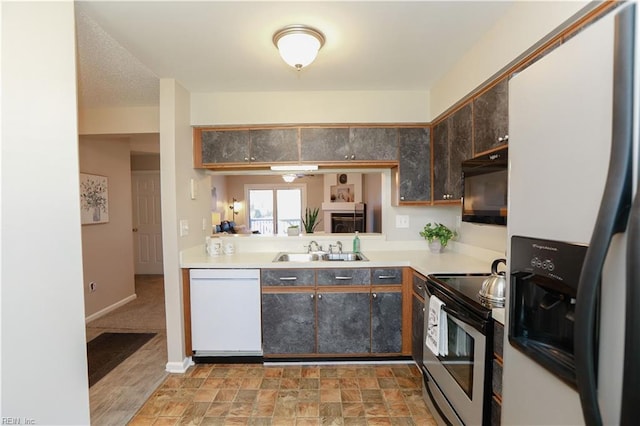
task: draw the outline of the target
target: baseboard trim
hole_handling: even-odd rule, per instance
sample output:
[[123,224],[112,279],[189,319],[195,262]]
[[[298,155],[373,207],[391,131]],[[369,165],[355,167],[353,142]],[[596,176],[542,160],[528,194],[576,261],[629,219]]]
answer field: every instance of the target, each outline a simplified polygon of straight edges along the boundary
[[166,365],[165,370],[170,373],[185,373],[190,366],[195,364],[190,357],[186,357],[182,362],[167,362]]
[[124,305],[136,299],[137,295],[135,293],[131,295],[93,314],[86,317],[85,322],[86,324],[103,316]]

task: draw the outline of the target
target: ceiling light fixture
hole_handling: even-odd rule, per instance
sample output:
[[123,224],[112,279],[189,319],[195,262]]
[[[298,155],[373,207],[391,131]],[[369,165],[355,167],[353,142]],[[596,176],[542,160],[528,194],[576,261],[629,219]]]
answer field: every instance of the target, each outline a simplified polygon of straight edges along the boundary
[[310,64],[316,59],[318,52],[325,42],[325,37],[319,30],[303,25],[291,25],[278,30],[273,36],[273,44],[277,47],[282,58],[285,62],[299,71],[304,67]]
[[314,165],[308,164],[310,165],[282,165],[270,166],[270,170],[275,171],[293,172],[300,171],[313,171],[318,170],[318,165]]
[[282,174],[282,178],[286,183],[290,183],[294,181],[297,177],[297,175],[295,174],[284,174],[283,176]]

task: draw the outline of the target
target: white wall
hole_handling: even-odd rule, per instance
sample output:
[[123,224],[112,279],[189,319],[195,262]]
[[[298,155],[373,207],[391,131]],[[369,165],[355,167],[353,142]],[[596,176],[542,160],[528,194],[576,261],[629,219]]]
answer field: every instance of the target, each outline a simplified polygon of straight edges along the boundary
[[473,46],[430,90],[430,121],[468,94],[552,31],[590,2],[582,0],[573,1],[515,1],[500,21]]
[[409,123],[426,122],[430,116],[429,105],[429,93],[425,91],[324,91],[322,92],[236,92],[214,93],[193,93],[191,97],[191,124],[196,125],[266,124],[304,123],[388,123],[404,122]]
[[[182,285],[179,264],[179,250],[204,244],[204,236],[210,234],[211,229],[208,225],[203,228],[203,219],[210,224],[210,194],[208,190],[211,184],[210,177],[203,171],[193,169],[192,129],[189,122],[190,114],[190,94],[173,79],[160,79],[160,133],[162,217],[165,298],[167,329],[168,357],[167,370],[176,372],[185,371],[188,362],[184,349],[184,324],[182,314]],[[179,223],[182,219],[188,222],[189,228],[188,235],[181,236]],[[198,188],[196,199],[191,198],[191,178]]]
[[2,74],[1,88],[2,150],[1,177],[2,186],[1,259],[2,296],[1,417],[29,419],[40,425],[85,425],[90,423],[82,277],[77,121],[74,5],[72,1],[51,2],[1,2]]
[[[102,138],[80,138],[79,152],[81,172],[106,176],[108,180],[109,210],[109,223],[82,226],[83,265],[84,277],[85,316],[89,317],[103,310],[135,296],[134,261],[132,230],[132,203],[130,151],[128,138],[117,138],[106,136]],[[89,286],[90,281],[96,282],[96,291],[90,293]]]

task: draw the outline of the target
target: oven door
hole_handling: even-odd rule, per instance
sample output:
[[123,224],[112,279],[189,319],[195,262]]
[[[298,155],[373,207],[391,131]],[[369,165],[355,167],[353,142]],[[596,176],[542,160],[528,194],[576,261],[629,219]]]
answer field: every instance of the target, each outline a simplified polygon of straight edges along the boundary
[[[486,335],[481,332],[482,325],[461,311],[462,308],[429,285],[427,293],[435,293],[445,304],[444,309],[446,313],[448,332],[448,356],[436,356],[425,344],[423,359],[424,367],[455,412],[465,425],[475,425],[483,423],[483,418],[486,366]],[[450,424],[457,424],[457,418],[443,419]],[[428,315],[425,315],[425,330],[427,330]],[[427,311],[430,294],[426,297]],[[442,400],[438,399],[434,404],[442,404]],[[446,407],[441,407],[441,411],[447,413]]]

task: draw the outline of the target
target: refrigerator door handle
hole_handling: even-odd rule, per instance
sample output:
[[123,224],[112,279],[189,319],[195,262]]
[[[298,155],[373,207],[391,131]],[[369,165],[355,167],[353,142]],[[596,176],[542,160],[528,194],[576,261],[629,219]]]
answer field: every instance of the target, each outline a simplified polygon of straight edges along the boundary
[[612,237],[616,233],[624,232],[628,220],[632,194],[633,126],[634,25],[635,3],[622,8],[616,17],[615,27],[613,109],[611,153],[609,168],[604,191],[590,243],[584,261],[578,285],[575,315],[574,346],[577,385],[580,396],[585,425],[602,425],[602,419],[598,403],[597,393],[595,351],[597,343],[595,337],[597,297],[602,271]]
[[624,367],[621,415],[621,425],[632,425],[637,424],[640,413],[640,309],[640,264],[638,260],[640,256],[640,192],[636,191],[635,199],[631,210],[627,232],[626,273],[626,306]]

